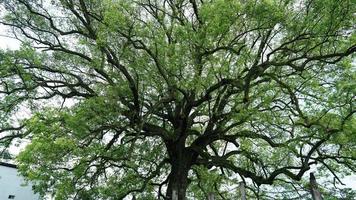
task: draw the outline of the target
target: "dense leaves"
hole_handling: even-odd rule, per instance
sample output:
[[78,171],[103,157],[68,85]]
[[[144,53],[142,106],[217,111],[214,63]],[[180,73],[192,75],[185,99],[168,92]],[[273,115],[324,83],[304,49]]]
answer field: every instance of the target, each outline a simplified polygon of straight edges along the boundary
[[218,199],[236,199],[238,195],[237,186],[240,181],[247,182],[248,196],[253,199],[309,199],[307,177],[310,169],[318,169],[319,182],[328,181],[326,177],[334,177],[333,181],[321,189],[325,199],[350,198],[356,195],[353,190],[337,189],[344,175],[355,174],[356,164],[355,115],[356,76],[354,58],[355,47],[354,16],[355,4],[350,0],[279,0],[244,1],[210,0],[114,0],[62,0],[54,1],[2,0],[1,4],[5,13],[0,23],[11,28],[13,36],[22,41],[22,47],[16,51],[4,50],[0,52],[0,144],[7,148],[19,137],[30,142],[18,158],[21,173],[34,182],[36,191],[43,195],[50,194],[57,199],[121,199],[135,196],[139,199],[171,199],[174,190],[178,191],[179,199],[205,199],[212,191]]

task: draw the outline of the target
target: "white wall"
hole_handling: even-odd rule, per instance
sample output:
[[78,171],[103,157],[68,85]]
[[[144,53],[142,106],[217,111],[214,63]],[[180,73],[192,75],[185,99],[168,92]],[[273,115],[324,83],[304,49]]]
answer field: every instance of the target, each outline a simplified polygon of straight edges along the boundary
[[8,200],[9,195],[15,195],[15,196],[14,200],[39,200],[39,195],[33,193],[32,188],[33,187],[29,184],[25,187],[25,182],[22,177],[18,176],[16,167],[14,168],[3,166],[0,165],[0,200]]

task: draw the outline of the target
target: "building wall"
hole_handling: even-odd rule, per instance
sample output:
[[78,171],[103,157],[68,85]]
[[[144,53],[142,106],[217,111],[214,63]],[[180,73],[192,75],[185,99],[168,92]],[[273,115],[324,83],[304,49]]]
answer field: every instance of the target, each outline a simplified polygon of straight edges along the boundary
[[14,200],[40,200],[39,195],[35,194],[32,190],[32,186],[29,184],[25,186],[25,182],[23,178],[22,177],[18,175],[17,170],[18,169],[6,166],[1,166],[0,164],[0,200],[7,200],[9,199],[9,195],[15,195],[15,196]]

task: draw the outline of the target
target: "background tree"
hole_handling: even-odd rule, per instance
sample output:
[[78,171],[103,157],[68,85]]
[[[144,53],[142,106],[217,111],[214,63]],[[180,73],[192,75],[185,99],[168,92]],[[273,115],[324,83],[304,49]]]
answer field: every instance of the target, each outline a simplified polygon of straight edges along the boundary
[[[30,180],[36,180],[36,190],[42,194],[50,193],[58,199],[122,199],[133,194],[139,199],[171,199],[173,190],[178,191],[179,200],[187,198],[204,199],[209,192],[215,192],[220,199],[236,199],[237,191],[230,189],[240,180],[247,181],[250,198],[268,199],[275,198],[306,198],[302,190],[305,186],[302,178],[313,165],[318,166],[325,176],[331,175],[340,183],[340,176],[356,171],[355,102],[355,71],[352,54],[355,50],[354,13],[356,9],[351,0],[279,0],[244,1],[213,0],[102,0],[59,0],[55,1],[23,0],[2,0],[1,4],[5,13],[0,23],[11,27],[13,36],[22,41],[21,49],[14,51],[0,51],[1,144],[6,148],[17,138],[30,139],[30,143],[18,157],[20,170]],[[12,117],[26,110],[31,116],[21,120]],[[272,194],[262,188],[272,184],[278,193]]]

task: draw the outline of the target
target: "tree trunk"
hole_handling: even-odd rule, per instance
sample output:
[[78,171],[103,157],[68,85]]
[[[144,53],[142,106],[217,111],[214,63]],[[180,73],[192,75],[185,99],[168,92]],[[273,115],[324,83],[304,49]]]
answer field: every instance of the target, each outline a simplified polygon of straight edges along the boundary
[[[167,195],[168,199],[173,200],[185,200],[186,198],[186,192],[188,185],[188,172],[189,170],[182,168],[184,169],[177,169],[177,166],[172,166],[172,170],[169,177],[169,181],[167,191]],[[173,199],[173,196],[177,196],[178,197],[177,199]],[[175,193],[176,193],[176,195],[172,194]]]
[[241,197],[241,200],[246,200],[246,194],[245,183],[244,182],[240,182],[239,184],[239,188]]
[[316,179],[313,173],[310,173],[310,181],[311,191],[313,199],[314,200],[322,200],[322,197],[320,192],[318,188],[318,183],[317,185]]
[[[171,171],[169,177],[168,185],[166,195],[168,199],[173,200],[186,200],[186,191],[189,184],[188,177],[188,173],[190,169],[192,161],[192,152],[188,151],[187,149],[183,147],[184,148],[174,148],[175,151],[170,151],[170,155]],[[179,197],[177,199],[173,199],[174,195],[175,196]]]

